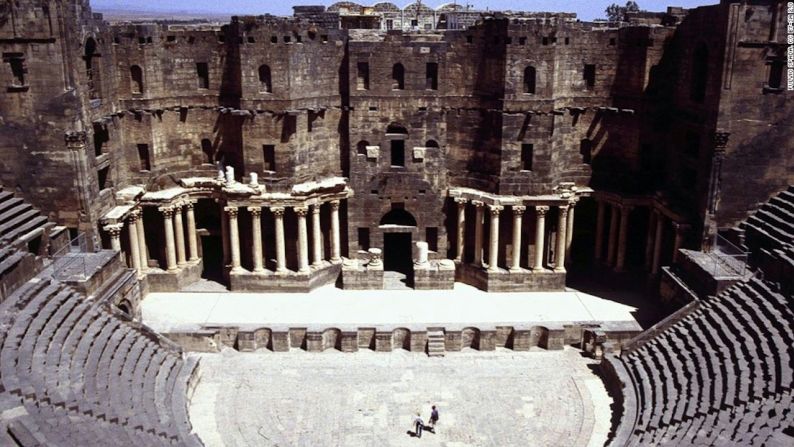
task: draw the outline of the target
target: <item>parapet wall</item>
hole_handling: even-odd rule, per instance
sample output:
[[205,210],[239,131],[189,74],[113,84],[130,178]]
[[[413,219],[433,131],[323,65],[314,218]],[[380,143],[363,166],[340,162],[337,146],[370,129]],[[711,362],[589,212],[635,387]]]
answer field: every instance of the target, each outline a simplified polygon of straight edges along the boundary
[[[560,350],[566,345],[581,343],[585,328],[579,325],[551,326],[492,326],[488,328],[469,327],[441,328],[419,328],[409,329],[404,327],[388,328],[362,327],[346,329],[335,328],[315,329],[306,327],[241,329],[236,327],[210,327],[194,331],[164,333],[163,335],[173,341],[187,351],[204,352],[218,352],[225,348],[231,348],[243,352],[262,350],[285,352],[296,349],[312,352],[335,350],[343,352],[353,352],[364,350],[387,352],[402,349],[412,352],[427,353],[428,341],[432,333],[443,335],[443,351],[456,352],[466,348],[487,351],[503,348],[519,351],[529,351],[532,347],[550,350]],[[625,340],[635,335],[640,331],[607,331],[606,336],[618,346]]]

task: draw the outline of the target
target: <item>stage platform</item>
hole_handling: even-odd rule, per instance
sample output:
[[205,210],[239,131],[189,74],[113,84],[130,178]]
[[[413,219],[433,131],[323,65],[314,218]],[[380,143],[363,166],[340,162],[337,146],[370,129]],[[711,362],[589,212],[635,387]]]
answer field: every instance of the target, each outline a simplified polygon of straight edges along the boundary
[[142,317],[145,324],[160,333],[188,333],[221,328],[233,328],[237,331],[255,331],[264,327],[273,332],[301,328],[308,332],[321,332],[331,328],[344,332],[368,328],[381,332],[405,329],[412,331],[426,331],[430,328],[443,328],[447,331],[460,331],[468,327],[486,331],[504,327],[527,329],[541,327],[553,330],[569,330],[573,328],[595,328],[606,333],[620,333],[622,338],[643,330],[632,315],[635,308],[611,300],[572,289],[562,292],[488,293],[463,284],[456,284],[454,290],[422,291],[384,290],[370,291],[350,291],[328,286],[304,294],[282,293],[183,292],[173,293],[151,293],[142,301]]

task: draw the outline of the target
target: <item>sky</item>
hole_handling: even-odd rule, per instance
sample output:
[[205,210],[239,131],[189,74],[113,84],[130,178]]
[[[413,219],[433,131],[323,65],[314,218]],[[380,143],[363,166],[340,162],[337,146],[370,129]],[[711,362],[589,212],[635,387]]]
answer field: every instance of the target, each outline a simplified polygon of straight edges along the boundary
[[[135,0],[90,0],[94,10],[101,13],[103,9],[118,9],[148,12],[185,12],[201,14],[256,15],[263,14],[292,15],[292,5],[329,5],[336,2],[329,0],[170,0],[158,2]],[[589,20],[605,17],[604,11],[607,5],[614,3],[624,4],[624,0],[458,0],[459,5],[471,4],[475,9],[543,11],[564,12],[576,12],[581,20]],[[637,0],[641,9],[653,11],[665,11],[667,6],[680,6],[689,8],[703,5],[719,3],[719,0]],[[423,0],[425,4],[432,7],[451,2],[453,0]],[[414,1],[413,0],[390,0],[401,8]],[[383,0],[356,1],[366,6]]]

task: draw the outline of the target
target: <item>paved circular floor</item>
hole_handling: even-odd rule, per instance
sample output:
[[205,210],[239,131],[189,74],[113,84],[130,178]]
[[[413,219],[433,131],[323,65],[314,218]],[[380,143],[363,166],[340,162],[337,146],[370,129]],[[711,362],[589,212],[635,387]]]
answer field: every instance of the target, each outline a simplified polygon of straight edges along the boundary
[[[194,429],[208,446],[456,446],[567,446],[604,445],[609,428],[611,402],[601,381],[587,367],[593,362],[581,357],[578,350],[567,348],[563,351],[514,352],[510,351],[449,353],[443,358],[429,358],[424,355],[402,351],[383,353],[366,351],[350,354],[336,352],[244,353],[228,350],[218,354],[191,354],[201,356],[201,378],[192,400],[190,414]],[[426,432],[420,440],[409,435],[413,415],[419,410],[426,423],[433,403],[440,409],[440,421],[435,434]]]

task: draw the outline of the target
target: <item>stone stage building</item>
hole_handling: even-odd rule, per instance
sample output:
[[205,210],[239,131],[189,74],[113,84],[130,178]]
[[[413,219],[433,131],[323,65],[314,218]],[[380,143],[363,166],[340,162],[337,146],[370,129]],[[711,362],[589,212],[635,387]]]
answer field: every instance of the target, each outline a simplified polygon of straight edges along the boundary
[[[192,429],[187,407],[201,374],[195,345],[249,350],[410,350],[438,357],[457,350],[558,350],[570,344],[601,361],[597,369],[614,402],[607,445],[791,445],[794,333],[791,329],[794,261],[794,112],[786,104],[786,2],[769,0],[732,1],[696,8],[626,14],[620,22],[580,22],[570,13],[482,12],[452,4],[433,9],[419,2],[400,8],[390,3],[296,7],[293,17],[232,17],[227,23],[185,22],[107,23],[85,0],[23,0],[0,2],[0,316],[0,445],[101,445],[111,438],[118,445],[203,445]],[[548,306],[566,313],[528,326],[527,317],[510,325],[457,321],[459,328],[422,322],[406,328],[403,313],[391,312],[383,328],[366,321],[308,323],[304,327],[207,325],[170,340],[141,323],[141,300],[149,293],[218,287],[243,292],[306,292],[320,287],[448,289],[459,283],[457,292],[387,292],[411,302],[436,293],[456,302],[442,308],[452,313],[463,304],[461,290],[473,287],[490,308],[509,313],[557,295],[580,302],[576,316],[559,300]],[[621,290],[640,278],[678,310],[642,334],[631,316],[614,323],[590,313],[565,284],[597,275]],[[333,291],[348,296],[368,294],[360,303],[379,307],[371,292]],[[310,294],[290,294],[289,310]]]
[[792,115],[784,88],[784,4],[776,1],[731,2],[693,9],[629,15],[622,23],[580,22],[572,14],[480,12],[447,4],[436,11],[418,3],[403,9],[383,2],[371,8],[343,1],[330,7],[297,7],[293,17],[233,17],[229,23],[107,23],[84,1],[39,0],[10,3],[0,9],[1,82],[0,181],[69,229],[72,238],[84,233],[92,246],[119,249],[149,291],[174,291],[204,276],[239,291],[305,291],[334,281],[346,288],[381,288],[396,276],[415,288],[450,288],[456,280],[490,291],[561,290],[568,271],[627,271],[655,277],[684,248],[708,250],[718,230],[726,234],[757,205],[792,182]]

